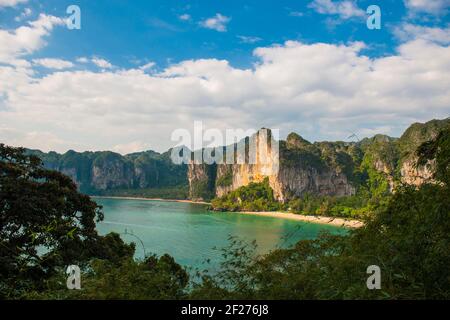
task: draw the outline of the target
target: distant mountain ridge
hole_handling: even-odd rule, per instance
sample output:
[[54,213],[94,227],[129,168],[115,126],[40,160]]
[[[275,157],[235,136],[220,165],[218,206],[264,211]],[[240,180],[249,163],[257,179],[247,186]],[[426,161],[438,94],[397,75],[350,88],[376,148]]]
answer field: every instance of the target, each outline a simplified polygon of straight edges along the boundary
[[[431,178],[431,167],[415,167],[415,151],[420,144],[433,138],[445,127],[450,125],[450,118],[442,120],[433,120],[426,123],[416,123],[410,126],[399,139],[380,134],[357,142],[309,142],[296,133],[290,133],[285,141],[280,141],[280,170],[276,175],[268,176],[269,181],[277,200],[284,201],[307,194],[340,196],[353,195],[362,184],[381,192],[390,191],[400,182],[418,185]],[[171,150],[161,154],[153,151],[148,151],[122,155],[110,151],[84,152],[69,151],[63,154],[53,152],[45,153],[38,150],[28,150],[28,152],[37,155],[43,160],[45,167],[59,171],[71,177],[82,192],[93,195],[159,196],[164,197],[189,198],[196,200],[207,200],[227,193],[251,182],[261,182],[266,176],[258,165],[244,164],[229,165],[225,164],[211,165],[202,164],[174,165],[170,158]],[[167,190],[178,190],[174,194]]]
[[180,188],[187,187],[188,183],[187,178],[187,165],[174,165],[170,158],[170,151],[161,154],[153,151],[146,151],[123,155],[109,151],[87,152],[80,153],[71,150],[63,154],[59,154],[55,152],[44,153],[38,150],[28,150],[28,152],[42,158],[45,167],[59,171],[71,177],[78,186],[81,192],[93,195],[108,195],[117,194],[132,195],[134,194],[126,191],[133,191],[138,192],[134,195],[145,195],[139,193],[139,190],[156,189],[168,189],[176,187]]

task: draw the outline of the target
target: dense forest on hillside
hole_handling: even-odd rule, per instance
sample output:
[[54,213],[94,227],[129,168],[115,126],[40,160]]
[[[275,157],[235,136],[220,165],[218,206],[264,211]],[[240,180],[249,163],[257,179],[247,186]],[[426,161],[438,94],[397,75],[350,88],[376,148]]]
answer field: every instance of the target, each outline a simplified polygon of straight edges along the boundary
[[[6,299],[261,299],[450,299],[450,293],[450,132],[447,128],[429,141],[416,146],[417,165],[428,165],[434,160],[433,181],[416,186],[408,184],[398,185],[394,194],[379,205],[371,215],[365,217],[365,225],[345,235],[337,236],[324,233],[318,239],[300,241],[290,249],[279,249],[262,256],[256,255],[252,245],[230,238],[230,247],[222,249],[225,259],[220,272],[214,275],[201,271],[195,276],[189,273],[170,256],[149,256],[140,262],[133,259],[134,245],[125,245],[117,234],[99,236],[95,229],[95,220],[103,217],[101,210],[89,197],[78,192],[72,180],[61,173],[44,168],[40,159],[20,149],[0,145],[0,297]],[[83,286],[82,290],[67,290],[65,268],[76,261],[82,268]],[[366,286],[366,268],[371,265],[381,266],[381,290],[368,290]],[[264,195],[270,197],[271,191],[262,184],[245,191],[250,199]],[[39,247],[47,247],[45,252],[39,252]]]

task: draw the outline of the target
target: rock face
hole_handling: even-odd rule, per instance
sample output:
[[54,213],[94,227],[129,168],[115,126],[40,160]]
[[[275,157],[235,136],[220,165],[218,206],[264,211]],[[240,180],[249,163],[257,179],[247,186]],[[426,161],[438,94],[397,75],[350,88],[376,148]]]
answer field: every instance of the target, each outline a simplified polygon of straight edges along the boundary
[[190,199],[197,200],[211,199],[214,195],[212,191],[215,180],[215,166],[211,166],[203,164],[192,164],[192,163],[188,165],[189,195]]
[[57,170],[71,177],[82,192],[89,194],[108,194],[113,191],[120,190],[137,190],[151,188],[167,188],[187,185],[187,165],[176,165],[171,162],[170,157],[170,151],[162,154],[151,151],[136,153],[123,156],[119,154],[107,151],[103,152],[86,152],[80,153],[73,151],[69,151],[64,154],[58,154],[54,152],[48,153],[44,153],[34,150],[27,151],[40,157],[43,161],[45,166],[50,169]]
[[334,196],[346,196],[355,194],[355,188],[343,173],[339,173],[331,167],[321,172],[313,168],[311,168],[306,170],[293,167],[284,167],[280,170],[280,174],[275,179],[272,187],[278,200],[285,201],[292,197],[292,196],[299,197],[309,193],[310,194],[323,196],[327,195]]
[[[250,139],[257,139],[257,154],[261,155],[257,164],[248,163],[220,164],[214,166],[191,163],[188,168],[188,178],[192,199],[203,200],[222,196],[229,192],[252,182],[262,182],[264,178],[268,177],[276,199],[283,202],[295,197],[300,197],[307,194],[325,196],[343,196],[354,195],[359,187],[378,188],[378,192],[383,192],[382,188],[386,185],[386,192],[393,192],[396,186],[400,183],[419,185],[427,181],[432,181],[433,163],[423,167],[416,168],[415,164],[417,159],[415,152],[418,146],[424,142],[433,139],[441,129],[450,125],[450,119],[434,120],[424,124],[415,123],[398,139],[382,135],[378,135],[355,143],[335,142],[321,142],[311,143],[294,133],[290,134],[285,141],[280,141],[278,151],[271,148],[272,142],[266,150],[261,145],[260,132]],[[274,161],[274,154],[279,155],[277,165],[279,170],[269,170],[265,160]]]
[[77,186],[80,186],[80,181],[78,181],[77,176],[77,172],[75,168],[61,168],[61,173],[62,173],[70,177]]
[[422,166],[416,167],[416,162],[418,158],[414,157],[403,162],[401,168],[401,177],[402,177],[401,181],[406,184],[418,186],[426,182],[433,181],[432,177],[433,175],[434,162],[429,162],[427,166]]
[[425,166],[416,166],[417,158],[415,151],[423,142],[431,140],[435,138],[441,130],[450,125],[450,118],[443,120],[433,120],[423,124],[421,123],[416,123],[412,125],[407,129],[399,140],[398,146],[401,159],[400,158],[399,169],[401,176],[401,182],[417,186],[425,182],[433,182],[432,178],[435,162],[430,160]]
[[269,177],[269,183],[274,192],[275,198],[280,201],[285,201],[295,196],[301,196],[307,193],[318,195],[334,195],[338,196],[351,195],[355,193],[355,189],[339,166],[331,166],[313,152],[321,153],[319,149],[297,135],[290,135],[287,142],[282,142],[277,148],[271,136],[270,130],[266,135],[260,131],[248,140],[255,141],[256,162],[252,163],[249,159],[249,146],[245,157],[247,163],[219,164],[214,167],[203,164],[189,164],[188,177],[191,191],[191,197],[198,200],[203,199],[206,192],[198,193],[200,184],[203,188],[207,180],[210,187],[210,195],[219,197],[229,192],[252,182],[262,182],[265,177]]
[[92,168],[92,174],[91,185],[94,189],[101,190],[105,190],[119,188],[130,188],[134,184],[134,180],[138,178],[134,174],[132,164],[124,160],[120,155],[113,153],[109,153],[104,156],[94,160]]

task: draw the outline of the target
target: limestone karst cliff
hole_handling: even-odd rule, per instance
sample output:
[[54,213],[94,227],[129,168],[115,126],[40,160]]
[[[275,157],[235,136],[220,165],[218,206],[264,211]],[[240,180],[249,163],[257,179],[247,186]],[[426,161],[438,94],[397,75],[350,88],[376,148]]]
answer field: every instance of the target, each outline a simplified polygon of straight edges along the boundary
[[180,165],[172,163],[169,151],[161,154],[151,151],[122,155],[108,151],[100,152],[81,152],[69,151],[63,154],[54,152],[44,153],[37,150],[27,150],[43,159],[45,167],[63,172],[74,180],[81,191],[89,194],[116,195],[146,195],[143,191],[149,189],[159,190],[163,193],[166,188],[186,187],[186,193],[174,196],[188,197],[195,200],[205,200],[224,195],[251,182],[261,182],[266,176],[277,200],[284,201],[307,194],[318,195],[344,196],[355,194],[361,185],[371,183],[370,188],[393,191],[397,184],[402,183],[418,185],[432,178],[433,161],[426,166],[416,167],[415,163],[416,159],[415,151],[420,144],[435,137],[441,129],[450,125],[450,118],[443,120],[433,120],[426,123],[416,123],[410,126],[399,139],[381,135],[353,142],[309,142],[296,133],[289,134],[285,141],[279,141],[277,149],[269,131],[269,144],[263,145],[264,140],[258,135],[247,138],[244,143],[255,142],[256,150],[255,162],[250,161],[247,147],[245,156],[232,164],[212,164],[193,163]]
[[[418,185],[426,181],[431,181],[433,162],[426,166],[416,167],[415,162],[417,158],[414,152],[420,144],[435,137],[440,130],[446,126],[450,125],[450,119],[443,120],[433,120],[424,124],[416,123],[405,131],[401,138],[393,138],[383,135],[379,135],[356,142],[321,142],[311,143],[295,133],[291,133],[286,140],[279,143],[279,170],[275,172],[266,172],[261,164],[220,164],[212,166],[191,163],[188,167],[188,177],[190,188],[190,197],[197,200],[223,196],[227,193],[251,182],[261,182],[267,176],[276,199],[283,202],[295,197],[300,197],[306,194],[337,196],[353,195],[359,186],[370,181],[375,181],[374,185],[368,187],[381,189],[385,188],[392,192],[397,184],[402,183]],[[271,148],[263,153],[268,159]]]
[[187,186],[187,165],[174,165],[170,158],[170,151],[162,154],[150,151],[129,154],[124,156],[110,151],[96,152],[86,152],[80,153],[73,151],[69,151],[63,154],[59,154],[54,152],[45,153],[35,150],[27,151],[40,157],[47,168],[57,170],[71,177],[82,192],[94,195],[99,194],[110,194],[115,191],[122,192],[129,190],[136,191],[135,195],[139,195],[139,190],[165,188]]
[[[284,201],[292,197],[309,193],[319,195],[334,195],[339,196],[355,194],[355,188],[351,182],[352,174],[346,175],[347,166],[352,164],[344,163],[343,159],[351,161],[351,157],[347,154],[349,146],[341,145],[342,151],[336,145],[329,146],[321,145],[322,149],[330,149],[330,156],[321,151],[319,146],[311,144],[296,134],[290,134],[287,141],[280,141],[278,150],[274,151],[271,143],[265,147],[259,138],[260,130],[253,138],[257,140],[256,146],[256,153],[259,157],[255,163],[218,164],[214,166],[210,166],[203,164],[189,164],[188,177],[191,193],[191,198],[199,200],[204,199],[203,195],[210,194],[220,197],[228,192],[253,182],[261,182],[268,176],[270,186],[273,190],[275,198],[280,201]],[[250,157],[247,152],[246,158]],[[205,190],[208,185],[209,189]]]

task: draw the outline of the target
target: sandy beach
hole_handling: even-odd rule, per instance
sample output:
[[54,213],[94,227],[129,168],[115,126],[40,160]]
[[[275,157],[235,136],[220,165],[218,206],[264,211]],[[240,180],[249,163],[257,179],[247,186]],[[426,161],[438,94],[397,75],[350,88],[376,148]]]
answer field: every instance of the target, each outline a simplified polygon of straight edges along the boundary
[[294,220],[310,222],[315,223],[327,224],[344,227],[353,228],[358,228],[364,225],[361,221],[348,219],[330,217],[318,216],[312,216],[297,214],[288,213],[280,212],[240,212],[243,214],[257,215],[278,218],[290,219]]

